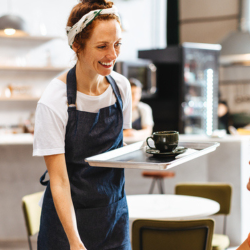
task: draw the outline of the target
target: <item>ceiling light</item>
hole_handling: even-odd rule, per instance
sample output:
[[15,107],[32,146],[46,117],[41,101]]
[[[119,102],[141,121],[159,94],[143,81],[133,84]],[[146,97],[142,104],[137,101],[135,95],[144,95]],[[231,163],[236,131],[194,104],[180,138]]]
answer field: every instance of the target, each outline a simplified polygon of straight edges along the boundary
[[0,35],[5,36],[26,36],[28,35],[27,26],[24,20],[20,17],[12,14],[7,14],[9,15],[4,15],[0,17]]

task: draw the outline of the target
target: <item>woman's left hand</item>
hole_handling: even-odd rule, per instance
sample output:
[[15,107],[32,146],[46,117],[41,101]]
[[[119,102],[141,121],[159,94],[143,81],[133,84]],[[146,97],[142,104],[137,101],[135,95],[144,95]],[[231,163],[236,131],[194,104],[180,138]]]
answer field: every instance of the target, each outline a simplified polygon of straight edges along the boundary
[[125,129],[127,130],[123,130],[123,136],[127,137],[131,137],[136,136],[136,132],[138,132],[134,129]]

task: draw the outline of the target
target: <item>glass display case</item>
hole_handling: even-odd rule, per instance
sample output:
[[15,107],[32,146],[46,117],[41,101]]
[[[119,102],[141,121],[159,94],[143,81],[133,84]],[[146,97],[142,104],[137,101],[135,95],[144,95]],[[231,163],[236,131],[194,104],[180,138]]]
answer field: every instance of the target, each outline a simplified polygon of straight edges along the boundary
[[183,90],[182,115],[181,117],[185,134],[201,134],[205,133],[211,135],[213,130],[217,129],[218,125],[217,117],[218,99],[218,50],[210,49],[197,46],[191,46],[192,44],[188,43],[184,43],[182,47],[183,57]]
[[181,133],[190,134],[204,134],[211,135],[213,131],[218,128],[218,118],[217,114],[218,102],[218,82],[219,64],[218,62],[221,46],[217,44],[184,43],[179,46],[170,46],[164,49],[139,51],[139,58],[146,59],[150,59],[157,66],[157,90],[156,94],[150,98],[145,98],[141,101],[147,102],[152,108],[155,125],[154,131],[171,130],[177,130]]

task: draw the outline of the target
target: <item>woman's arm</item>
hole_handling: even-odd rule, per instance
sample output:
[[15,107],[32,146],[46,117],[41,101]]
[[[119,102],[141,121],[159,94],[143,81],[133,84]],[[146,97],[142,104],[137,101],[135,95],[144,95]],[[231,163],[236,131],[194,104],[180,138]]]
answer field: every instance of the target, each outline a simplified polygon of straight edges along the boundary
[[153,126],[147,125],[148,126],[144,126],[141,130],[129,129],[123,130],[123,136],[126,137],[134,137],[136,139],[140,140],[144,140],[152,134],[152,132]]
[[65,155],[63,154],[44,156],[45,161],[48,171],[50,178],[50,185],[53,199],[56,210],[58,215],[66,234],[69,241],[70,247],[71,250],[86,250],[81,240],[78,232],[76,218],[72,200],[71,196],[69,179],[68,177],[65,159]]

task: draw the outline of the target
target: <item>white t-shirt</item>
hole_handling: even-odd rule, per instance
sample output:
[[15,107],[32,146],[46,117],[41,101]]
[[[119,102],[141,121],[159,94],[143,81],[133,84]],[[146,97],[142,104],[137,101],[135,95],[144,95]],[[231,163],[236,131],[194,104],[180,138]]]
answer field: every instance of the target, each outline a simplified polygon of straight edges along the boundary
[[137,106],[138,109],[133,110],[132,115],[132,122],[133,122],[138,119],[141,114],[141,125],[142,127],[149,126],[154,126],[153,116],[152,115],[152,111],[151,107],[147,104],[142,102],[139,102]]
[[[66,84],[58,79],[53,79],[46,88],[41,98],[38,102],[35,118],[35,125],[33,149],[33,156],[41,156],[59,154],[65,153],[65,136],[68,119],[67,94]],[[102,108],[113,105],[117,100],[110,84],[105,92],[98,96],[90,96],[77,91],[77,97],[76,102],[77,110],[88,112],[97,113]],[[114,71],[110,74],[116,82],[120,92],[123,104],[123,126],[125,130],[131,128],[132,115],[131,98],[131,88],[128,80],[123,76]]]

